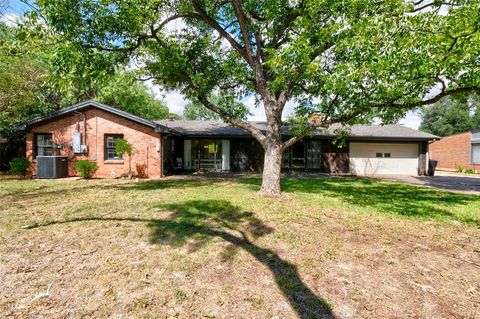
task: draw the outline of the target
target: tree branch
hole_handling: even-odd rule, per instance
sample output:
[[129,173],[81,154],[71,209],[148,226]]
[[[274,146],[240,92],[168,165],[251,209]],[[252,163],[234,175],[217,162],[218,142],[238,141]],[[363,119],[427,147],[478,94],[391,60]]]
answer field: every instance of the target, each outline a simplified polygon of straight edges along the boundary
[[265,136],[261,130],[247,122],[244,122],[239,120],[225,112],[209,101],[205,95],[199,94],[197,98],[206,108],[214,112],[219,115],[225,120],[231,124],[238,127],[243,129],[250,133],[265,149],[267,145]]
[[312,134],[317,128],[327,128],[336,123],[344,123],[360,115],[364,110],[358,110],[350,114],[331,120],[313,121],[310,123],[310,127],[302,134],[293,137],[286,141],[282,143],[281,147],[282,151],[283,151],[297,142]]
[[390,107],[402,109],[410,109],[435,103],[442,99],[444,97],[460,93],[467,93],[480,92],[480,87],[476,86],[472,87],[463,87],[447,90],[443,87],[440,93],[429,99],[420,101],[403,104],[394,102],[394,101],[382,103],[372,103],[372,106],[377,107]]
[[192,4],[199,14],[198,16],[200,20],[206,23],[213,28],[230,43],[231,46],[246,60],[249,65],[253,67],[252,62],[248,55],[246,50],[223,28],[219,25],[217,21],[210,17],[205,11],[200,3],[196,0],[192,0]]

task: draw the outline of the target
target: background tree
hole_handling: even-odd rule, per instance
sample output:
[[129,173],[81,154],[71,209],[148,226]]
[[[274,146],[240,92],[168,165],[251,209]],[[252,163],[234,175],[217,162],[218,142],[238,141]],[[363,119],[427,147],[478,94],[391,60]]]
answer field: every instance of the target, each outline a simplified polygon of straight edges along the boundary
[[134,72],[121,71],[114,67],[118,60],[104,52],[91,52],[68,42],[61,42],[52,36],[40,33],[31,25],[24,25],[20,28],[8,27],[0,22],[0,135],[11,138],[18,136],[13,129],[13,124],[39,116],[60,108],[89,99],[94,99],[142,117],[149,119],[163,119],[169,117],[169,111],[164,102],[156,98],[153,92],[142,83],[137,81]]
[[[261,192],[266,195],[279,196],[281,159],[283,151],[312,132],[315,127],[326,127],[336,122],[350,124],[369,121],[376,116],[387,122],[392,122],[404,116],[407,110],[433,103],[450,94],[475,91],[480,88],[479,36],[480,2],[476,0],[433,1],[427,0],[330,0],[275,0],[269,1],[247,0],[150,0],[114,0],[96,1],[52,0],[36,2],[40,9],[33,18],[41,16],[45,25],[58,36],[79,46],[125,55],[124,61],[138,60],[142,72],[167,89],[178,89],[189,99],[196,99],[208,109],[220,115],[224,121],[248,131],[264,147],[265,155]],[[240,101],[247,96],[255,95],[264,107],[267,121],[266,132],[235,116],[230,108],[215,103],[209,98],[216,91]],[[288,100],[296,101],[295,137],[282,141],[282,113]],[[435,87],[439,90],[435,95],[425,98]]]
[[478,95],[465,97],[461,96],[455,97],[448,97],[430,106],[423,108],[421,112],[422,122],[419,129],[439,136],[445,136],[480,128],[480,99]]
[[[184,107],[183,117],[188,120],[208,120],[219,121],[223,118],[219,114],[209,109],[204,107],[202,103],[196,99],[188,104]],[[229,109],[231,113],[235,114],[235,117],[242,120],[246,120],[250,113],[247,107],[243,104],[238,102],[231,96],[224,96],[216,94],[212,94],[209,99],[216,105],[222,105],[222,107]]]
[[104,86],[99,88],[96,99],[101,102],[111,106],[114,106],[125,111],[147,119],[155,120],[168,118],[170,113],[168,107],[163,101],[156,99],[153,92],[142,83],[137,81],[132,73],[123,72],[118,74],[110,79]]

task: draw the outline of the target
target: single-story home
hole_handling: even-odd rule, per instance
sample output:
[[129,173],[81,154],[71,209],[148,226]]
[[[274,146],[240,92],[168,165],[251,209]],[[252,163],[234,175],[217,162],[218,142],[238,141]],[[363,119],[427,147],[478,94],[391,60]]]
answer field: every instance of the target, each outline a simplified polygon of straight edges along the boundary
[[431,159],[438,161],[437,168],[447,170],[457,170],[460,166],[464,169],[470,168],[476,170],[480,170],[480,129],[470,131],[456,134],[444,137],[440,140],[433,141],[430,144]]
[[[94,101],[87,101],[60,110],[44,117],[35,119],[23,124],[22,128],[26,131],[26,156],[35,163],[37,156],[68,156],[69,176],[77,175],[73,165],[77,160],[86,159],[96,162],[98,167],[95,177],[116,177],[128,171],[128,161],[115,152],[115,141],[121,138],[128,140],[136,151],[132,158],[134,174],[141,176],[158,177],[183,171],[200,170],[225,171],[262,171],[264,150],[246,131],[222,122],[208,121],[164,120],[155,121],[147,120]],[[334,143],[335,126],[326,131],[319,131],[290,147],[283,156],[283,169],[288,170],[303,170],[342,174],[368,175],[379,174],[392,174],[425,175],[428,168],[428,150],[429,142],[439,137],[400,125],[353,125],[343,147]],[[267,127],[265,122],[251,122],[263,131]],[[284,139],[291,137],[288,129],[284,127]]]

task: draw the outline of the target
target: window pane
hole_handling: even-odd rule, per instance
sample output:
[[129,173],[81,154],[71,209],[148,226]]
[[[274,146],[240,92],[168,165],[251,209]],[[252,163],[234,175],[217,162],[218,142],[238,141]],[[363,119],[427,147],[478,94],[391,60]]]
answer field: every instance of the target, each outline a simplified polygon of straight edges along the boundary
[[53,154],[53,149],[52,134],[48,133],[44,134],[36,134],[35,137],[35,156],[52,156]]
[[105,135],[105,159],[108,160],[122,160],[123,156],[116,155],[115,146],[116,141],[123,139],[123,135]]
[[386,158],[390,158],[391,157],[391,153],[384,153],[384,157]]
[[307,168],[316,169],[322,168],[321,167],[321,145],[320,141],[309,141],[307,144]]
[[294,144],[291,149],[292,154],[291,157],[291,162],[292,168],[304,168],[305,166],[305,142],[301,141]]
[[382,156],[382,153],[376,153],[376,157],[379,158],[383,157]]
[[480,144],[472,144],[472,163],[476,164],[480,164]]

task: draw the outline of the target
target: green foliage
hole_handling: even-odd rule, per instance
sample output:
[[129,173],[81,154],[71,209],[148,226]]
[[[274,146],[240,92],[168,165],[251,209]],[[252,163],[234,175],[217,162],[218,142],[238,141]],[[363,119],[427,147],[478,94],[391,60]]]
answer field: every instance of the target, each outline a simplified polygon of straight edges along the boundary
[[[288,98],[296,101],[306,121],[311,114],[321,112],[328,118],[351,123],[368,121],[377,116],[385,122],[395,122],[434,88],[444,84],[446,91],[480,86],[478,55],[480,44],[478,25],[480,6],[478,0],[463,0],[450,7],[447,14],[437,14],[442,3],[434,0],[430,9],[413,13],[414,4],[403,0],[375,0],[294,1],[276,0],[259,3],[253,0],[242,1],[242,9],[245,13],[247,37],[242,35],[234,6],[231,1],[219,6],[217,1],[191,1],[183,0],[174,2],[129,0],[125,1],[82,1],[55,0],[38,2],[42,15],[48,19],[48,25],[56,35],[81,46],[107,49],[116,52],[118,61],[128,61],[133,58],[143,61],[141,73],[155,77],[155,82],[169,89],[178,89],[191,100],[217,92],[234,97],[238,101],[247,96],[259,95],[264,103],[270,103],[267,92],[278,99],[281,92],[288,92]],[[267,87],[263,89],[251,61],[246,56],[249,44],[254,57],[258,49]],[[182,23],[186,27],[170,27],[177,20],[172,18],[169,25],[151,35],[150,29],[160,26],[164,18],[183,15]],[[228,26],[221,35],[222,26]]]
[[469,174],[474,174],[475,172],[475,170],[471,168],[468,168],[464,170],[464,173]]
[[16,157],[18,158],[13,158],[11,162],[9,163],[10,167],[9,173],[20,175],[25,177],[27,173],[31,166],[31,162],[25,157]]
[[91,179],[98,168],[97,164],[94,162],[87,160],[80,160],[75,163],[75,167],[76,169],[79,173],[82,178],[87,179]]
[[132,178],[132,157],[135,151],[133,147],[127,140],[123,139],[120,139],[115,142],[115,152],[120,155],[122,155],[122,156],[126,154],[128,155],[129,167],[128,176]]
[[480,128],[480,95],[474,95],[466,96],[447,97],[436,103],[423,109],[421,115],[423,121],[419,129],[439,136],[446,136],[458,133],[469,131],[473,129]]
[[115,143],[115,151],[118,155],[122,155],[122,156],[126,154],[127,155],[130,157],[133,155],[134,151],[134,149],[132,145],[125,139],[117,139]]
[[53,110],[55,106],[53,102],[55,94],[44,85],[47,75],[44,67],[41,62],[32,54],[17,54],[14,44],[15,42],[15,34],[13,30],[0,22],[0,135],[10,138],[17,137],[12,127],[17,122],[26,120]]
[[183,113],[183,117],[188,120],[203,120],[220,121],[221,119],[220,115],[206,108],[201,104],[197,102],[189,102],[185,107]]
[[96,99],[99,101],[108,105],[115,106],[125,111],[146,119],[154,120],[167,118],[169,114],[168,108],[164,102],[155,98],[153,93],[142,83],[140,83],[134,79],[134,74],[132,73],[124,72],[112,77],[104,86],[100,88]]
[[8,27],[0,22],[0,135],[10,138],[18,138],[13,128],[14,124],[36,117],[66,106],[89,99],[94,99],[147,119],[162,119],[168,117],[169,112],[164,102],[155,98],[154,93],[143,84],[136,81],[134,72],[122,70],[122,57],[117,54],[87,49],[72,42],[61,39],[42,26],[27,20],[18,27]]
[[[216,105],[222,110],[236,118],[240,119],[245,120],[249,114],[248,108],[243,104],[239,102],[232,96],[217,95],[211,94],[210,97],[210,101]],[[196,99],[186,105],[183,113],[183,117],[188,120],[208,120],[219,121],[222,119],[220,115],[206,108]]]

